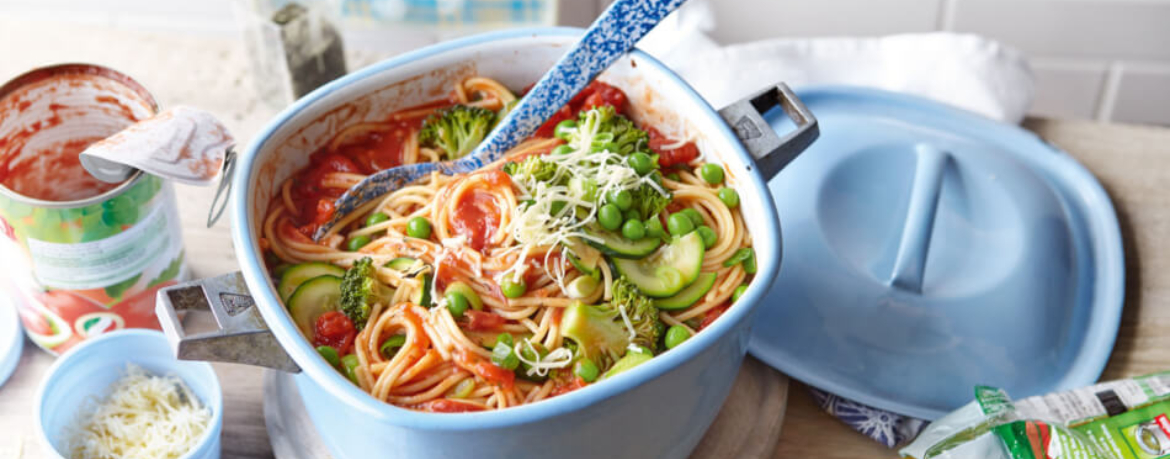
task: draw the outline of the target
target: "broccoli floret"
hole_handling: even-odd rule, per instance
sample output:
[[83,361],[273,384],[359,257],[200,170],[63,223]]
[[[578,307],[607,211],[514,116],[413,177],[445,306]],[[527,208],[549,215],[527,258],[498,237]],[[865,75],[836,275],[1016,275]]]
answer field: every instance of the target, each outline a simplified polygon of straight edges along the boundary
[[629,334],[617,309],[606,305],[586,305],[576,301],[566,308],[561,320],[562,334],[576,345],[578,356],[590,359],[603,371],[607,369],[625,354],[630,343]]
[[566,177],[557,164],[553,162],[543,160],[537,155],[527,157],[521,162],[516,164],[511,173],[512,177],[517,180],[529,183],[542,182],[558,181]]
[[495,121],[496,114],[489,110],[478,107],[456,105],[437,112],[426,120],[421,130],[419,140],[421,144],[442,149],[446,154],[448,159],[455,159],[469,154],[484,139]]
[[356,262],[352,267],[348,269],[343,277],[341,287],[341,312],[351,319],[356,329],[361,330],[368,320],[372,303],[388,300],[393,294],[393,290],[383,284],[375,278],[375,272],[371,258],[365,257]]
[[659,317],[658,310],[651,299],[644,295],[623,275],[613,282],[612,289],[612,297],[610,303],[615,308],[623,308],[635,334],[632,343],[657,352],[660,338],[664,332],[665,328]]
[[612,152],[624,155],[628,155],[638,151],[645,151],[649,154],[647,150],[649,135],[644,131],[637,128],[631,120],[617,113],[613,106],[602,105],[579,113],[577,126],[568,137],[568,143],[576,149],[590,149],[603,147]]
[[641,216],[649,217],[660,213],[671,203],[672,199],[670,191],[664,189],[665,195],[652,186],[647,184],[642,184],[632,192],[634,206],[639,212]]

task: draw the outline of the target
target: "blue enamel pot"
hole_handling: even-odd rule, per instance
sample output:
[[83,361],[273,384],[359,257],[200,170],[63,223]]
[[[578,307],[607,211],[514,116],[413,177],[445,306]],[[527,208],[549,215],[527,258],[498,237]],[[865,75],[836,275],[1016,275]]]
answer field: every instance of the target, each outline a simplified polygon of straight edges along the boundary
[[[623,90],[629,95],[632,116],[641,123],[656,126],[686,126],[708,158],[727,165],[730,185],[739,189],[742,211],[758,257],[757,276],[740,300],[708,328],[676,348],[622,375],[546,401],[490,412],[447,414],[416,412],[386,404],[366,394],[322,360],[285,310],[265,269],[259,239],[266,208],[284,180],[309,163],[309,155],[341,129],[356,122],[382,120],[391,112],[440,98],[457,82],[476,74],[491,77],[512,88],[522,88],[537,80],[575,41],[580,29],[527,29],[488,34],[443,43],[375,64],[324,86],[296,102],[270,122],[236,160],[230,207],[233,240],[242,272],[173,287],[160,293],[159,314],[181,357],[250,363],[294,372],[304,404],[325,443],[336,458],[379,457],[524,457],[552,453],[561,459],[684,457],[697,445],[726,398],[746,351],[752,318],[781,262],[780,225],[766,181],[817,137],[815,120],[782,84],[717,112],[675,74],[644,52],[634,51],[598,78]],[[210,307],[224,329],[210,335],[185,335],[173,311],[190,307]],[[780,138],[764,120],[762,112],[784,110],[797,128]],[[190,289],[202,289],[194,303],[188,302]]]

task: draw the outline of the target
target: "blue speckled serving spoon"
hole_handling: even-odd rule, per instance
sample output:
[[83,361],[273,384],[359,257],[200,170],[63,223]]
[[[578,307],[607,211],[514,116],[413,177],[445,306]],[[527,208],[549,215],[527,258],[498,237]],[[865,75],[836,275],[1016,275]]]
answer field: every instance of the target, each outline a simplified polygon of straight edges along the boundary
[[500,158],[505,152],[533,134],[541,124],[616,60],[632,49],[635,43],[685,0],[617,0],[597,19],[581,38],[542,78],[471,154],[454,161],[415,164],[388,169],[375,173],[348,190],[336,202],[336,211],[330,221],[320,227],[314,236],[315,241],[320,238],[339,220],[365,203],[398,189],[435,171],[448,175],[471,172]]

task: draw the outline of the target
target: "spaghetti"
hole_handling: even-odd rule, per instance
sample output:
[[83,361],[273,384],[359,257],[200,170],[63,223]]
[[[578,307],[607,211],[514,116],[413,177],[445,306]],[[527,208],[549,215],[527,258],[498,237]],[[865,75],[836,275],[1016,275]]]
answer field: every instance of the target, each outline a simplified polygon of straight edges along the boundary
[[356,124],[342,131],[312,156],[311,164],[284,183],[263,221],[263,245],[289,311],[326,359],[372,396],[401,407],[434,412],[460,412],[499,409],[543,400],[602,380],[675,346],[716,319],[736,298],[755,272],[754,256],[735,192],[723,184],[723,167],[704,163],[693,141],[668,139],[652,129],[639,129],[622,115],[627,99],[619,89],[595,81],[533,136],[481,171],[453,177],[436,174],[388,194],[345,217],[317,244],[308,237],[333,214],[333,200],[370,173],[403,164],[452,159],[474,146],[517,97],[495,80],[476,76],[454,86],[447,100],[399,111],[385,122]]

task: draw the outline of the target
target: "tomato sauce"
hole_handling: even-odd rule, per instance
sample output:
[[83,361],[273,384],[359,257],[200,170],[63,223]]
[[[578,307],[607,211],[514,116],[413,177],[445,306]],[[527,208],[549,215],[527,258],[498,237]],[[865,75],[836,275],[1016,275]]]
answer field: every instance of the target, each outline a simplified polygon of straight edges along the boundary
[[[687,164],[695,159],[699,156],[699,151],[694,142],[688,142],[676,147],[677,141],[668,138],[663,135],[653,127],[645,127],[644,129],[649,135],[648,147],[653,151],[659,155],[659,165],[664,169]],[[669,149],[664,147],[674,147]]]
[[440,413],[454,413],[484,411],[484,408],[475,404],[448,399],[439,399],[429,401],[417,406],[418,409],[422,411]]
[[26,197],[47,201],[71,201],[84,199],[104,193],[118,186],[120,184],[100,181],[88,173],[80,163],[79,154],[101,138],[84,138],[66,141],[40,151],[34,156],[26,154],[9,156],[0,167],[0,184]]

